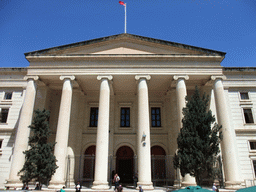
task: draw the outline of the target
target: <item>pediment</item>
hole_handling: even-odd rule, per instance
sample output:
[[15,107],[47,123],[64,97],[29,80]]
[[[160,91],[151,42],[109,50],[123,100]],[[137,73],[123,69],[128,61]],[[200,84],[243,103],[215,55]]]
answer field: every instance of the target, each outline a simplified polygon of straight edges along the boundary
[[25,52],[25,56],[43,56],[54,55],[61,56],[66,55],[73,56],[80,55],[78,56],[85,55],[144,55],[180,55],[203,55],[224,56],[225,53],[217,51],[177,43],[155,39],[146,37],[128,34],[120,34],[117,35],[86,41],[65,45],[42,50],[26,53]]
[[[67,50],[64,52],[58,52],[61,54],[68,54],[72,55],[81,54],[110,54],[108,55],[115,54],[192,54],[191,51],[184,50],[180,49],[176,49],[172,47],[164,47],[157,45],[147,44],[143,43],[143,44],[133,42],[129,42],[120,40],[120,42],[109,42],[104,45],[99,45],[101,46],[95,45],[87,46],[83,46],[78,49],[71,50]],[[196,54],[195,52],[192,53]],[[196,53],[199,54],[201,53]]]

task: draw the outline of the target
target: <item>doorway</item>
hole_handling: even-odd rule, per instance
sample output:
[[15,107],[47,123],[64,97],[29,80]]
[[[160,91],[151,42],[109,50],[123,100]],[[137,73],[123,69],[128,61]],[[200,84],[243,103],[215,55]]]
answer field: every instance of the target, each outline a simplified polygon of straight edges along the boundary
[[133,183],[134,162],[133,160],[134,156],[134,152],[133,151],[130,147],[126,146],[123,146],[119,148],[116,153],[116,170],[118,174],[120,177],[120,183],[125,184],[129,184]]
[[151,163],[152,169],[151,167],[152,175],[152,180],[154,184],[154,186],[160,186],[164,185],[166,177],[166,153],[164,149],[160,146],[152,146],[151,149]]
[[92,145],[87,148],[84,154],[84,159],[83,157],[84,162],[83,177],[83,183],[81,184],[90,185],[88,186],[92,185],[92,183],[94,179],[95,163],[96,146],[94,145]]

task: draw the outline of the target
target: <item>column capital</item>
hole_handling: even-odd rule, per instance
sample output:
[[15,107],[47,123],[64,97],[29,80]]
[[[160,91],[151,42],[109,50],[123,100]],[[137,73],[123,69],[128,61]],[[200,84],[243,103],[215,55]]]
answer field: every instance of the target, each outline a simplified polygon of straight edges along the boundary
[[65,76],[60,76],[60,80],[68,79],[73,80],[75,80],[75,76],[73,75],[67,76],[69,75]]
[[30,80],[28,79],[38,80],[39,78],[39,76],[36,76],[28,75],[24,77],[24,80]]
[[99,75],[98,77],[97,75],[97,80],[108,79],[109,81],[113,80],[113,76],[111,75]]
[[173,78],[175,80],[181,79],[188,80],[189,80],[189,76],[187,75],[174,75]]
[[223,75],[221,76],[211,76],[211,80],[215,81],[217,79],[226,80],[227,78],[227,77]]
[[151,78],[151,76],[149,75],[136,75],[135,78],[136,80],[143,79],[150,80]]

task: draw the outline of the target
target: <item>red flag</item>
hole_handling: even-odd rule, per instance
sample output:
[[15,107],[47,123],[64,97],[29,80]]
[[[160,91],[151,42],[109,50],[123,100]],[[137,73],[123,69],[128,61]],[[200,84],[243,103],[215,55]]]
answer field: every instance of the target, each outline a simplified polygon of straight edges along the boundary
[[125,6],[127,5],[122,1],[119,1],[119,4]]

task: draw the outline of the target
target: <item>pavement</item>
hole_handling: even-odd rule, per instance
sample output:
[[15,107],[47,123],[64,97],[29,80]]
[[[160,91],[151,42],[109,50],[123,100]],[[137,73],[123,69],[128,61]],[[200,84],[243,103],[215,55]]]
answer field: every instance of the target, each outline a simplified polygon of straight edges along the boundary
[[[32,192],[30,191],[37,192],[59,192],[59,190],[55,190],[44,188],[41,190],[0,190],[0,191],[11,192]],[[177,190],[172,187],[173,186],[159,187],[155,186],[153,191],[149,191],[152,192],[171,192]],[[85,187],[81,189],[81,192],[114,192],[114,186],[107,190],[103,190],[97,191],[99,190],[93,190],[89,188],[85,188]],[[123,192],[137,192],[140,190],[137,190],[132,187],[123,187]],[[219,189],[220,192],[235,192],[236,190]],[[75,189],[71,188],[67,188],[66,187],[65,192],[75,192]],[[212,189],[210,188],[205,188],[208,189],[212,191]],[[144,191],[146,191],[145,189]]]

